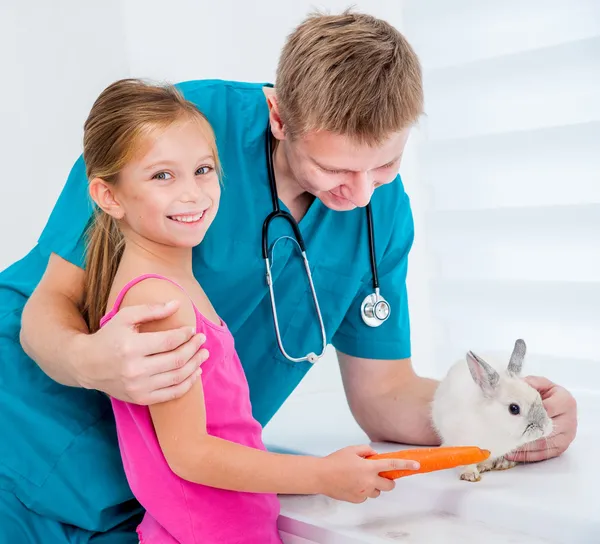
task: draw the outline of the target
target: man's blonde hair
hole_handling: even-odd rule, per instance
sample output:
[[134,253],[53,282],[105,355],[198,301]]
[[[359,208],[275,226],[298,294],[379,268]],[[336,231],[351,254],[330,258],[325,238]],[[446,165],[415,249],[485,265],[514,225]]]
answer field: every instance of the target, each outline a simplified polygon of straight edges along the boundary
[[418,57],[404,36],[390,24],[375,17],[346,10],[340,15],[311,14],[289,36],[284,46],[277,70],[275,86],[281,117],[288,137],[293,139],[311,131],[328,131],[348,136],[362,143],[376,145],[393,133],[404,129],[416,122],[423,110],[422,72]]

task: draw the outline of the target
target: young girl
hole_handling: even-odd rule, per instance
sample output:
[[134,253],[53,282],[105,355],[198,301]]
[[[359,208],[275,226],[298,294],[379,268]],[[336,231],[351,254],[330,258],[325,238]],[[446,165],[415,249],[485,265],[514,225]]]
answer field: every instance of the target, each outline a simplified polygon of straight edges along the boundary
[[136,80],[122,80],[108,86],[96,101],[84,126],[84,157],[91,196],[97,206],[90,229],[87,253],[85,315],[92,333],[109,321],[122,306],[179,300],[179,308],[172,317],[143,325],[144,332],[189,326],[204,334],[210,356],[202,367],[202,373],[188,393],[179,399],[146,407],[112,399],[124,469],[133,493],[147,512],[137,531],[142,543],[265,544],[281,542],[277,529],[279,504],[276,493],[320,494],[357,503],[390,487],[390,482],[380,477],[379,472],[393,468],[417,468],[419,464],[366,460],[364,456],[374,453],[368,446],[345,448],[324,458],[278,454],[265,451],[258,422],[252,416],[247,383],[227,325],[221,320],[192,273],[192,248],[200,243],[216,215],[220,197],[220,167],[214,135],[205,117],[172,87],[149,85]]

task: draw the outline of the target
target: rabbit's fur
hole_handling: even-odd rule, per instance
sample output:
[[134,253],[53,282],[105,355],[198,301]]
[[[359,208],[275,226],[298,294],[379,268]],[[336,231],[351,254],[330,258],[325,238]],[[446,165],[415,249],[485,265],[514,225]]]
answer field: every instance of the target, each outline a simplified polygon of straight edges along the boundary
[[508,364],[490,359],[485,360],[470,351],[452,366],[440,384],[434,396],[431,414],[433,424],[444,446],[476,446],[491,451],[490,457],[478,465],[460,466],[460,478],[469,481],[480,481],[481,473],[488,470],[501,470],[514,467],[516,462],[506,460],[504,456],[526,444],[550,435],[553,425],[544,407],[539,393],[521,378],[521,371],[526,350],[525,341],[518,339],[516,343]]

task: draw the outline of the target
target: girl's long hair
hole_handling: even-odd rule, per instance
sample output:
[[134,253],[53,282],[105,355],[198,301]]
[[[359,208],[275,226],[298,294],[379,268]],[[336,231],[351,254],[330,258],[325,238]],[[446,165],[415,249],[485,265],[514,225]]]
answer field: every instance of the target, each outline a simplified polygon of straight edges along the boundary
[[[217,172],[220,168],[214,133],[205,116],[173,86],[149,84],[137,79],[122,79],[108,86],[96,100],[84,125],[83,154],[88,181],[99,178],[107,184],[114,185],[118,183],[120,172],[127,163],[139,153],[142,146],[155,132],[163,130],[174,123],[183,120],[197,120],[205,132],[212,149]],[[85,289],[83,313],[90,331],[94,332],[99,329],[101,317],[105,314],[111,289],[125,246],[125,241],[117,220],[100,208],[96,206],[86,232]]]

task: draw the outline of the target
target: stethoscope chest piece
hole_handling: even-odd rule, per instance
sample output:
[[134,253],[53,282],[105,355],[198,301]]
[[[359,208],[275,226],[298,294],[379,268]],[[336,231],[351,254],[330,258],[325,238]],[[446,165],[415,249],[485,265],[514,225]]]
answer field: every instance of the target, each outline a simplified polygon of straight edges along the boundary
[[361,315],[365,324],[371,327],[377,327],[384,323],[389,318],[390,312],[390,304],[379,294],[378,289],[375,292],[365,297],[361,306]]

